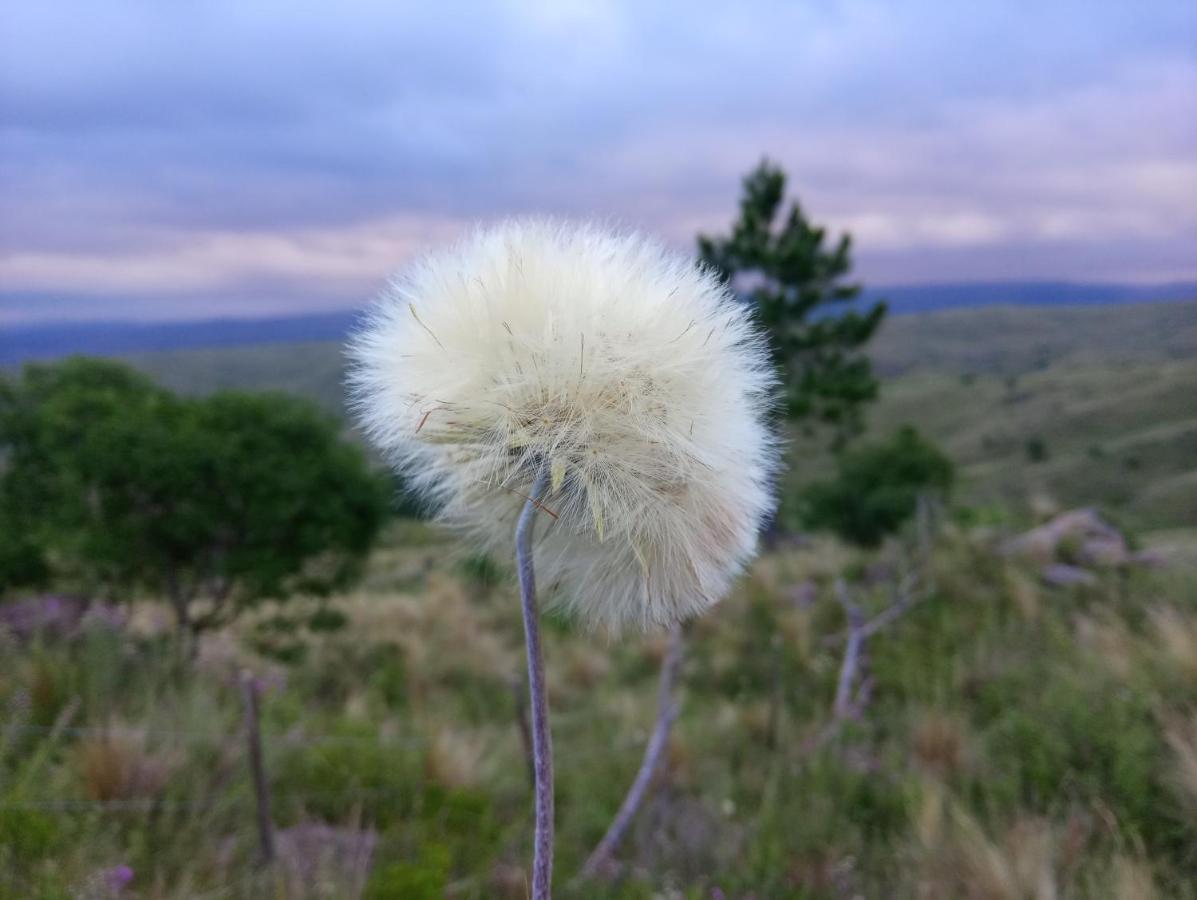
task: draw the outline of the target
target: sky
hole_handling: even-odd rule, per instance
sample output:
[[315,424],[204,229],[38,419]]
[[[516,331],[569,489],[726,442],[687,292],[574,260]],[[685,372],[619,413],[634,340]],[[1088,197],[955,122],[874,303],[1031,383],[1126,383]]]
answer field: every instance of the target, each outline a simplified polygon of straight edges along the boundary
[[787,170],[791,191],[813,220],[854,235],[858,276],[868,284],[1046,279],[1148,283],[1197,279],[1197,2],[1182,0],[805,2],[439,2],[135,0],[0,0],[0,323],[298,314],[360,307],[412,256],[462,235],[477,222],[524,214],[595,218],[656,233],[679,250],[692,252],[695,233],[723,231],[733,218],[741,177],[766,155]]

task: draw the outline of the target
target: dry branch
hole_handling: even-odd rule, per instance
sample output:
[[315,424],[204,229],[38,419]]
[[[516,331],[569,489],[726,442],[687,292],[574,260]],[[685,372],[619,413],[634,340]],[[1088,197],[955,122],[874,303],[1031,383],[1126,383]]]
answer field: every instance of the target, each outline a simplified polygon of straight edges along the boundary
[[837,579],[835,585],[837,598],[844,609],[848,624],[848,633],[844,656],[837,684],[837,688],[833,706],[833,718],[838,722],[848,716],[852,708],[853,688],[857,677],[863,645],[865,640],[863,613],[859,607],[851,601],[846,584],[842,579]]
[[260,846],[260,859],[263,864],[271,864],[275,855],[274,829],[271,817],[269,788],[264,766],[261,740],[258,684],[252,673],[244,669],[241,674],[241,686],[243,695],[248,757],[255,794],[255,804]]
[[658,691],[658,711],[653,731],[649,739],[640,768],[622,804],[607,831],[583,866],[578,879],[589,879],[603,873],[610,867],[612,855],[620,843],[643,802],[661,760],[678,709],[673,697],[676,678],[682,657],[683,641],[681,626],[676,624],[671,631],[668,650],[662,667]]

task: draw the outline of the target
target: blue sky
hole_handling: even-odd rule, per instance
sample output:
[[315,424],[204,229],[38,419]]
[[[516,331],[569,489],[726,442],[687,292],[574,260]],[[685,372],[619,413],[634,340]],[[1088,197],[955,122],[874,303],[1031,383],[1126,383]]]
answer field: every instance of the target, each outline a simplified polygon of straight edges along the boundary
[[696,232],[724,228],[734,211],[739,178],[765,154],[788,169],[793,190],[814,218],[855,235],[859,276],[872,284],[967,280],[1065,279],[1152,282],[1197,278],[1197,5],[1192,2],[893,2],[595,3],[197,2],[2,0],[0,18],[0,322],[297,313],[359,306],[412,254],[458,235],[474,221],[525,213],[601,217],[658,233],[678,248],[690,249]]

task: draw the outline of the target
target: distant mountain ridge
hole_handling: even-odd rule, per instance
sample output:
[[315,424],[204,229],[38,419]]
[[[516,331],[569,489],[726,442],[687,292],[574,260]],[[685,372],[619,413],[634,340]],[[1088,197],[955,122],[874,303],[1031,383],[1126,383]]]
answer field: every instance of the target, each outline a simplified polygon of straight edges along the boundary
[[355,311],[271,318],[196,320],[146,323],[123,321],[104,321],[3,327],[0,331],[0,365],[35,359],[47,359],[78,353],[105,356],[140,352],[338,340],[347,335],[360,314]]
[[[0,365],[9,365],[33,359],[48,359],[76,353],[112,355],[153,351],[340,340],[351,330],[361,311],[348,311],[305,315],[249,319],[219,318],[204,320],[156,322],[102,321],[0,326]],[[906,314],[946,309],[1009,305],[1056,307],[1082,305],[1103,305],[1197,299],[1197,282],[1181,282],[1157,285],[1045,282],[999,282],[910,285],[866,289],[863,300],[887,299],[893,314]]]
[[978,282],[944,283],[865,288],[864,300],[886,299],[892,312],[899,314],[922,312],[953,308],[968,308],[999,305],[1046,306],[1104,305],[1149,302],[1178,301],[1197,299],[1197,282],[1177,282],[1147,285],[1053,281],[1029,281],[1025,282]]

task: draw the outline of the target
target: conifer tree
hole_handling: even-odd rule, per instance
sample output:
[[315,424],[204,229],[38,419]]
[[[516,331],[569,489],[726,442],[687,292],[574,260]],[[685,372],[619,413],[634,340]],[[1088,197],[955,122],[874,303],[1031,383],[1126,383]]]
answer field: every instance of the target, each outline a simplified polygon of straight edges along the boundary
[[883,301],[858,309],[861,285],[846,280],[852,268],[851,237],[845,233],[829,246],[827,230],[809,221],[797,201],[781,216],[787,176],[767,159],[744,179],[739,214],[728,236],[698,236],[699,258],[735,290],[750,299],[769,338],[771,355],[782,379],[783,415],[809,428],[816,423],[831,427],[837,447],[861,430],[863,409],[877,396],[879,386],[863,347],[873,337],[887,310]]

